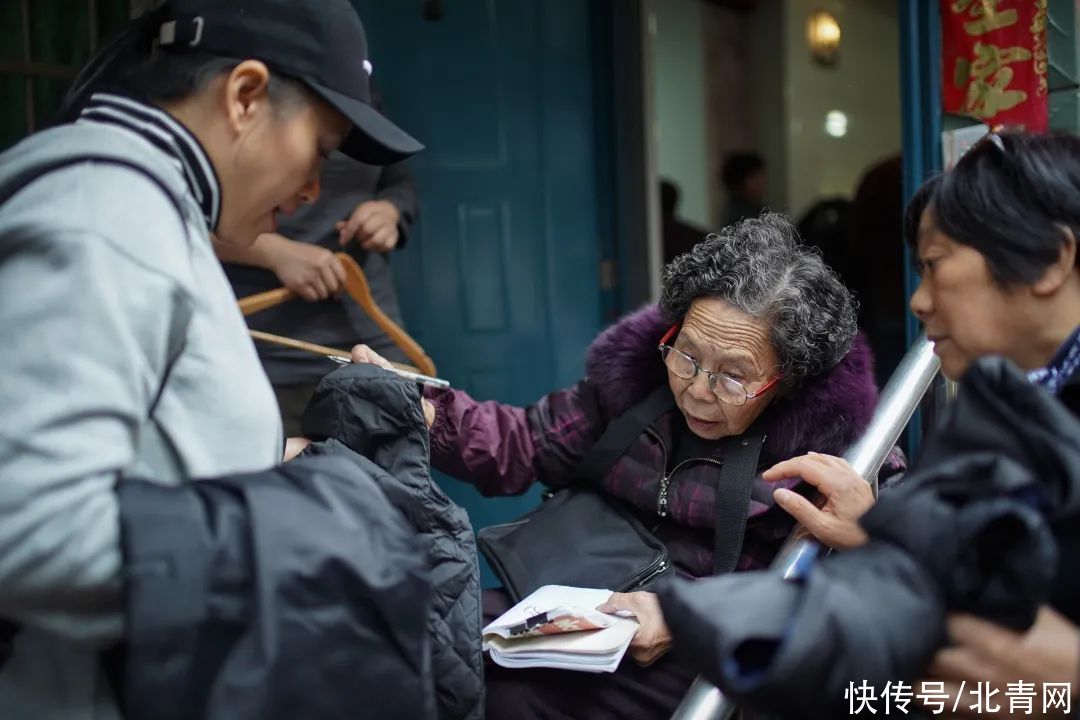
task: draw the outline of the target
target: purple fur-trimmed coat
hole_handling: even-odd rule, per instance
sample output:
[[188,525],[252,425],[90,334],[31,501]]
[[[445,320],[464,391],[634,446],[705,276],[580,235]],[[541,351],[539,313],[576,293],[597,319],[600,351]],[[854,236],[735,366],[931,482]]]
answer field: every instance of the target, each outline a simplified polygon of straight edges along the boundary
[[[644,398],[668,377],[656,346],[668,327],[654,305],[627,316],[600,334],[587,351],[586,378],[569,388],[551,393],[526,409],[489,401],[480,403],[458,389],[426,392],[437,409],[431,433],[431,461],[434,468],[475,485],[485,495],[520,495],[536,480],[554,488],[567,485],[578,462],[613,419]],[[714,461],[723,457],[719,441],[709,457],[683,464],[670,477],[668,516],[662,519],[657,512],[658,493],[675,432],[685,421],[678,409],[672,409],[647,428],[600,481],[603,490],[629,504],[666,544],[676,569],[695,578],[712,574],[715,512],[714,501],[719,472]],[[760,459],[761,468],[810,451],[841,455],[861,434],[870,420],[877,398],[871,352],[860,335],[849,354],[833,369],[806,381],[791,398],[775,400],[757,422],[767,435]],[[752,498],[738,570],[762,567],[769,562],[792,527],[793,520],[771,501],[771,488],[758,479]]]

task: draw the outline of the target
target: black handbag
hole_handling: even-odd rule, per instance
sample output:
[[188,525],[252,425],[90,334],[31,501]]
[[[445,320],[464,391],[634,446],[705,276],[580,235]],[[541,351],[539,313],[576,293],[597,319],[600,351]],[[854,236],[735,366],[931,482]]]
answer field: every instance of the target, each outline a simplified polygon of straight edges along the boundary
[[[515,603],[542,586],[551,584],[608,589],[619,592],[644,589],[667,578],[673,572],[667,549],[638,519],[624,502],[587,488],[586,481],[600,480],[645,428],[675,404],[669,388],[665,384],[611,423],[575,470],[576,486],[559,490],[539,506],[514,522],[486,527],[478,532],[478,547]],[[726,439],[723,465],[719,474],[717,494],[716,573],[732,571],[740,553],[752,486],[763,437],[755,434]]]

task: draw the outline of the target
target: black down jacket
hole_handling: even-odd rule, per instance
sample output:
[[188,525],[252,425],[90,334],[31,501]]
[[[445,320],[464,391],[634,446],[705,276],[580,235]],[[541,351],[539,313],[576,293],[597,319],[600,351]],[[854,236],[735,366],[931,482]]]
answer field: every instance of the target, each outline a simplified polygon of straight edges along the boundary
[[743,706],[793,717],[843,717],[848,709],[845,690],[866,680],[880,692],[888,681],[915,682],[936,650],[945,643],[944,619],[947,611],[969,612],[1022,631],[1032,623],[1038,606],[1046,601],[1076,619],[1076,577],[1064,563],[1075,563],[1080,505],[1080,423],[1065,404],[1027,381],[1023,374],[1000,358],[978,361],[962,380],[959,395],[900,488],[886,493],[862,522],[871,539],[864,547],[827,558],[793,581],[768,572],[745,573],[672,586],[660,597],[666,618],[682,656]]
[[431,478],[429,460],[429,437],[420,406],[418,387],[374,366],[363,364],[342,367],[322,380],[301,421],[305,437],[324,441],[306,451],[313,454],[334,453],[343,445],[371,460],[370,474],[391,504],[405,516],[415,532],[427,540],[428,553],[424,562],[433,586],[432,606],[427,616],[438,716],[441,720],[478,719],[483,715],[483,665],[481,651],[481,622],[480,591],[475,540],[466,511],[452,503]]
[[123,654],[107,657],[121,688],[125,717],[161,720],[354,720],[358,718],[435,718],[429,636],[419,619],[430,612],[431,590],[424,543],[382,493],[369,462],[348,450],[333,457],[304,457],[266,471],[168,486],[130,479],[118,484],[125,573],[125,612],[127,624]]

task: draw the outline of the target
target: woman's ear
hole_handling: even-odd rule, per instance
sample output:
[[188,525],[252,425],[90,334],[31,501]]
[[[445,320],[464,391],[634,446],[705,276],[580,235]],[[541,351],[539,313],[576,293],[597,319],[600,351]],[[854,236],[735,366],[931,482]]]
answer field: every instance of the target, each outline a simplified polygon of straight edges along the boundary
[[269,110],[270,100],[268,91],[270,79],[270,70],[263,62],[256,60],[245,60],[236,66],[226,78],[223,89],[229,125],[236,134],[243,134],[261,113]]
[[1064,237],[1064,241],[1061,245],[1057,260],[1045,270],[1041,277],[1033,284],[1032,291],[1036,296],[1043,297],[1054,295],[1068,280],[1076,272],[1077,248],[1077,240],[1071,229],[1063,226],[1058,226]]

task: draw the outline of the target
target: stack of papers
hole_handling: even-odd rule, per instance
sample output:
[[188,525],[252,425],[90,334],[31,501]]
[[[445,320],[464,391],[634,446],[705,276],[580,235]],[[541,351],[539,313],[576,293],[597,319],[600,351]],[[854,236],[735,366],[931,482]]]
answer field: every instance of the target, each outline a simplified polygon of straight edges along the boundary
[[605,602],[612,594],[608,590],[549,585],[535,591],[484,629],[484,648],[498,665],[510,668],[541,667],[599,673],[615,671],[638,628],[637,620],[595,613],[594,609]]

